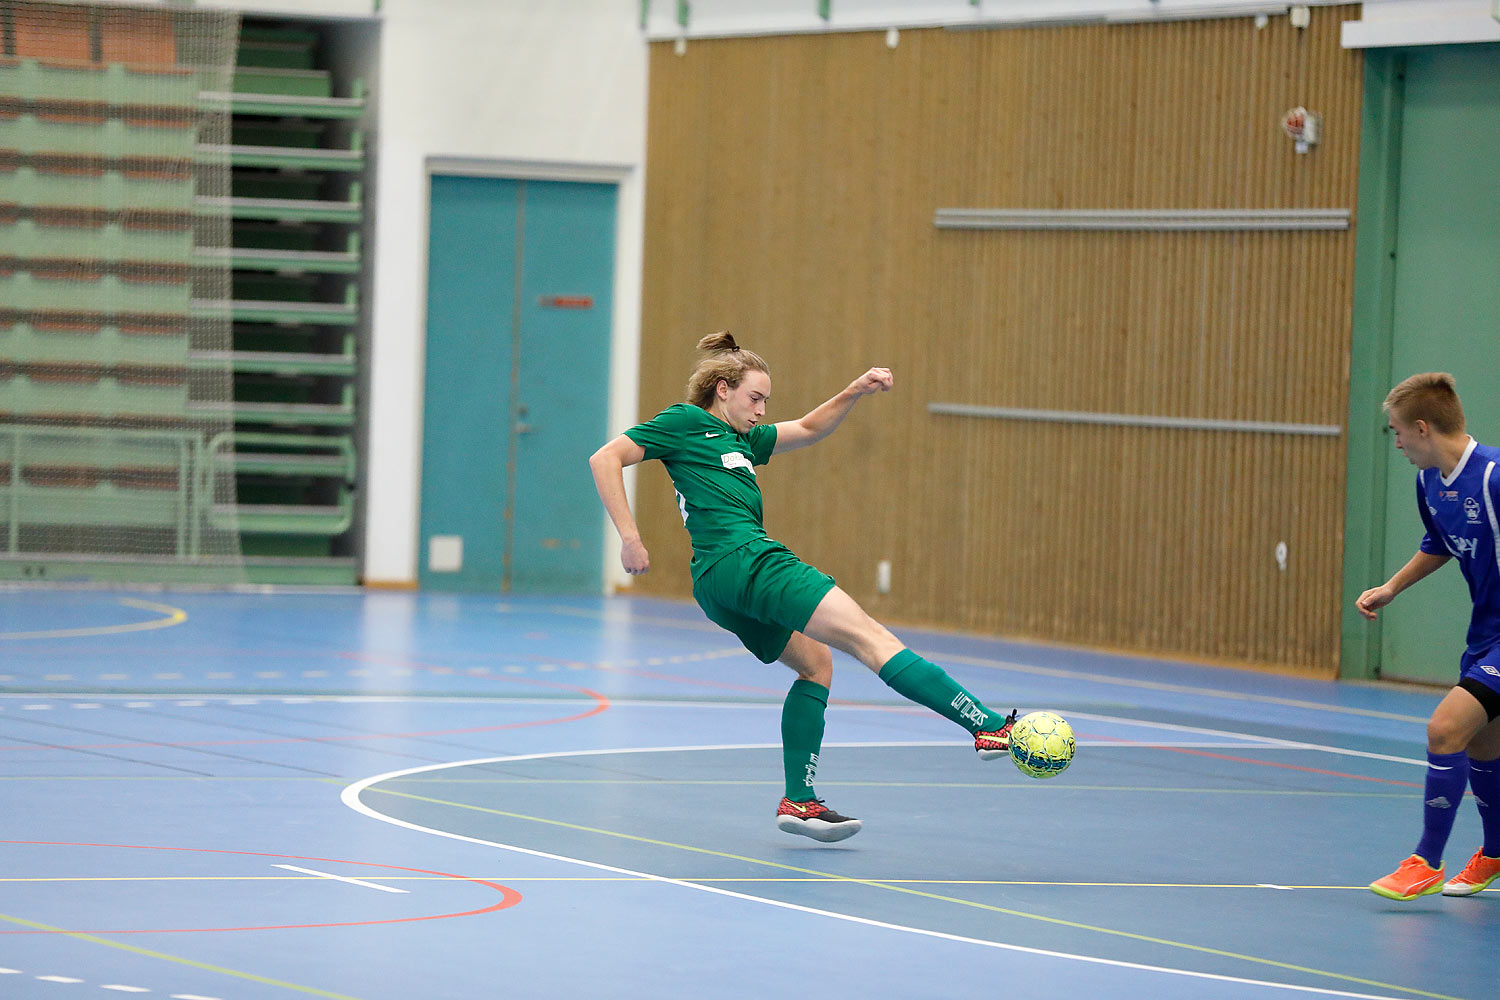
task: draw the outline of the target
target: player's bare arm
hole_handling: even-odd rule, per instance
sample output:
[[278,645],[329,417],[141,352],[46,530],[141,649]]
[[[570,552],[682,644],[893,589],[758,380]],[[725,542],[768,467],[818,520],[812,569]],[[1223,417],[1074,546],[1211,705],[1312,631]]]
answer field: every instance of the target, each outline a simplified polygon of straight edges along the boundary
[[1378,619],[1377,611],[1391,602],[1398,594],[1443,566],[1452,557],[1427,553],[1419,551],[1383,585],[1364,591],[1355,602],[1357,610],[1368,620]]
[[621,564],[630,575],[644,574],[650,567],[649,555],[641,540],[639,530],[629,506],[623,479],[623,468],[640,463],[645,458],[645,449],[622,433],[592,454],[589,462],[599,496],[608,514],[621,537]]
[[877,392],[889,391],[893,385],[893,376],[889,368],[873,367],[854,380],[842,391],[796,420],[776,423],[777,437],[773,455],[814,444],[831,434],[862,396]]

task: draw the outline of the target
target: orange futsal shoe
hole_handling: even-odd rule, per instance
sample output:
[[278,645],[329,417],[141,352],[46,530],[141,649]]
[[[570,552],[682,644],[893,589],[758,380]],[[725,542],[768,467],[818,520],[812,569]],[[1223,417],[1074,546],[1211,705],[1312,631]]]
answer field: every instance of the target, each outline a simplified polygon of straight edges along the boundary
[[1403,861],[1396,871],[1370,884],[1369,888],[1377,894],[1393,900],[1404,901],[1443,891],[1444,867],[1432,868],[1422,857],[1414,854]]
[[1500,858],[1492,858],[1485,856],[1481,848],[1473,855],[1459,875],[1445,884],[1442,890],[1443,894],[1449,896],[1469,896],[1481,892],[1500,875]]

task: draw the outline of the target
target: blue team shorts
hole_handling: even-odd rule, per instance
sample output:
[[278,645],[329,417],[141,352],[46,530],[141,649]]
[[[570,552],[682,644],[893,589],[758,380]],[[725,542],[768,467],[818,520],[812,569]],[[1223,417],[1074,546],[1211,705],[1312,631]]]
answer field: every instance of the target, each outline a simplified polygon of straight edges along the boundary
[[694,581],[693,596],[710,620],[736,635],[751,653],[764,663],[773,663],[781,656],[794,631],[802,631],[823,598],[836,586],[832,577],[804,563],[785,546],[766,537],[752,541],[718,559]]
[[1460,660],[1460,686],[1466,682],[1477,683],[1495,694],[1496,701],[1500,703],[1500,639],[1488,645],[1472,649],[1466,649]]

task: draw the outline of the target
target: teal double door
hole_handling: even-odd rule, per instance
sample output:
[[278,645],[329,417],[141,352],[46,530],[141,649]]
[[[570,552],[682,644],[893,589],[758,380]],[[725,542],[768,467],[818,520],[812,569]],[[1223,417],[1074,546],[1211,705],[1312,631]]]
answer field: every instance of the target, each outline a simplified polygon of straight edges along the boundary
[[[1471,435],[1485,444],[1500,444],[1500,45],[1464,45],[1415,49],[1405,52],[1391,342],[1391,381],[1422,371],[1449,371],[1456,376]],[[1385,678],[1454,683],[1472,604],[1457,565],[1451,564],[1403,594],[1381,617],[1380,675]],[[1391,448],[1387,468],[1383,581],[1413,555],[1423,532],[1415,501],[1415,468]]]
[[616,185],[434,174],[431,181],[419,578],[424,590],[598,592],[602,589],[603,517],[586,461],[606,436],[616,197]]

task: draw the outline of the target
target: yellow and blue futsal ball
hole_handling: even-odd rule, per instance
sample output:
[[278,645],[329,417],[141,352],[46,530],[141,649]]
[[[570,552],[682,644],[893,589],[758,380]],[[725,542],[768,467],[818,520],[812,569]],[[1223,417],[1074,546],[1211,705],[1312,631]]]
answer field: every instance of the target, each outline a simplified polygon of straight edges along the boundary
[[1050,712],[1040,711],[1025,715],[1016,722],[1011,733],[1009,749],[1013,762],[1021,772],[1033,778],[1044,779],[1055,777],[1068,768],[1075,754],[1076,744],[1072,728],[1063,718]]

